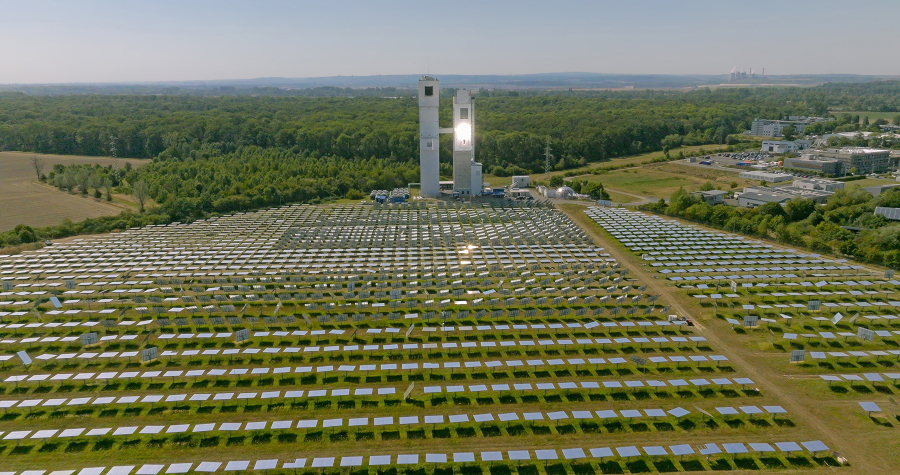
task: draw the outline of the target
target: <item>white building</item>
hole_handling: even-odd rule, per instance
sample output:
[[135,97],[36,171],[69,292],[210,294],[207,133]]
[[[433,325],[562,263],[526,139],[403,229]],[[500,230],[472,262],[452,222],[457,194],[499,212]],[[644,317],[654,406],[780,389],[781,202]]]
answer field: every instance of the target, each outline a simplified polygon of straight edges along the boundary
[[791,185],[794,187],[809,190],[834,191],[839,190],[844,188],[844,182],[818,178],[796,178]]
[[530,177],[526,175],[524,176],[512,176],[512,185],[511,183],[512,188],[525,188],[530,186]]
[[764,140],[762,142],[761,151],[772,153],[795,153],[810,147],[812,142],[807,140],[784,141],[782,140]]
[[697,191],[692,193],[692,194],[701,198],[708,204],[720,204],[724,203],[724,199],[728,192],[721,190],[710,190],[708,191]]
[[776,183],[790,181],[795,177],[789,174],[768,172],[760,171],[747,171],[739,173],[739,178],[751,180],[765,181],[769,183]]
[[792,125],[797,134],[803,134],[806,126],[818,122],[825,122],[827,119],[819,117],[791,116],[787,118],[789,120],[769,120],[756,118],[751,124],[750,135],[768,137],[779,137],[783,136],[783,130]]
[[776,202],[780,204],[784,204],[791,199],[791,197],[777,194],[755,192],[753,191],[745,191],[737,197],[739,206],[752,208],[772,202]]

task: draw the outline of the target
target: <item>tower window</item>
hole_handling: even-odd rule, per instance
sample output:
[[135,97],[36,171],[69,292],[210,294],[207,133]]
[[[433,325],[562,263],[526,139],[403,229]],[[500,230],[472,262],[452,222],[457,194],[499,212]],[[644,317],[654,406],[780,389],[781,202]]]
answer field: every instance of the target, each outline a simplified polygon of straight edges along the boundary
[[433,96],[433,86],[425,86],[424,88],[425,96]]
[[468,119],[468,108],[460,108],[460,119]]

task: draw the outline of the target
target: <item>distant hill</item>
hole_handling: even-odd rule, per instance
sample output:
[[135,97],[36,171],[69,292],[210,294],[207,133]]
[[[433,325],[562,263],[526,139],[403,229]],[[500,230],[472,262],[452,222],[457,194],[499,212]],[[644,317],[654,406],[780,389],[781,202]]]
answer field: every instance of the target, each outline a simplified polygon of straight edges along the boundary
[[[316,95],[327,96],[348,94],[347,88],[353,89],[352,95],[362,94],[360,90],[371,89],[369,95],[412,94],[420,75],[408,74],[404,75],[343,76],[304,78],[264,78],[225,80],[147,82],[124,83],[0,85],[0,92],[19,92],[36,95],[81,94],[198,94],[221,95],[225,94]],[[730,82],[727,75],[640,75],[569,72],[513,75],[449,75],[434,74],[444,87],[535,90],[568,89],[678,89],[698,87],[745,87],[781,85],[811,86],[829,83],[857,83],[900,78],[900,76],[830,75],[797,75],[769,76]]]

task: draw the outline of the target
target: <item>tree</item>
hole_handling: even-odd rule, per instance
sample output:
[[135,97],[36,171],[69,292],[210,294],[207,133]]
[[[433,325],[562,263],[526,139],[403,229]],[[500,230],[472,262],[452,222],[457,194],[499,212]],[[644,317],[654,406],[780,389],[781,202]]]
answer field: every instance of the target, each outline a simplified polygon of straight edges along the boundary
[[670,214],[680,214],[695,203],[691,195],[686,192],[681,186],[679,189],[674,192],[671,196],[667,212]]
[[810,216],[815,210],[815,204],[812,200],[796,197],[786,203],[784,207],[784,211],[788,220],[792,222],[800,221]]
[[562,176],[560,175],[553,175],[549,180],[549,187],[554,188],[560,187],[563,186],[564,181]]
[[739,186],[737,182],[736,181],[732,181],[730,184],[730,188],[733,189],[737,188]]
[[900,126],[900,115],[895,115],[892,121],[893,125]]
[[30,163],[31,163],[34,169],[36,174],[36,178],[40,181],[42,177],[45,164],[44,160],[40,157],[36,155],[32,155],[30,159]]
[[710,191],[714,189],[714,185],[711,181],[707,181],[701,186],[699,190],[702,191]]
[[112,201],[111,190],[113,186],[113,185],[112,181],[108,178],[104,178],[102,182],[102,187],[105,191],[106,199],[106,201],[110,202]]
[[145,204],[149,196],[149,188],[145,181],[139,180],[132,185],[132,193],[135,198],[138,202],[140,212],[144,212],[145,208]]
[[790,125],[782,129],[782,134],[785,140],[793,140],[796,138],[797,132],[794,126]]
[[36,235],[34,231],[30,226],[24,225],[19,225],[15,227],[14,231],[18,238],[21,243],[31,243],[36,241],[37,239]]
[[780,216],[784,217],[786,213],[784,209],[780,203],[774,202],[769,202],[762,205],[757,208],[757,213],[761,215],[772,216],[770,217]]

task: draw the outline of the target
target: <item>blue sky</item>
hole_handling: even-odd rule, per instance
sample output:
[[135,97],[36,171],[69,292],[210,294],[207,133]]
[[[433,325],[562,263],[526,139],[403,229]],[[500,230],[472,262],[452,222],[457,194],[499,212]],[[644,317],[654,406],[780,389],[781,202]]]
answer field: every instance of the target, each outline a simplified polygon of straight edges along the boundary
[[766,0],[746,1],[720,0],[530,1],[432,1],[368,0],[293,1],[89,0],[65,1],[35,0],[0,0],[0,84],[28,83],[160,81],[387,74],[507,74],[579,71],[605,73],[725,74],[733,67],[765,69],[767,74],[900,74],[900,0]]

